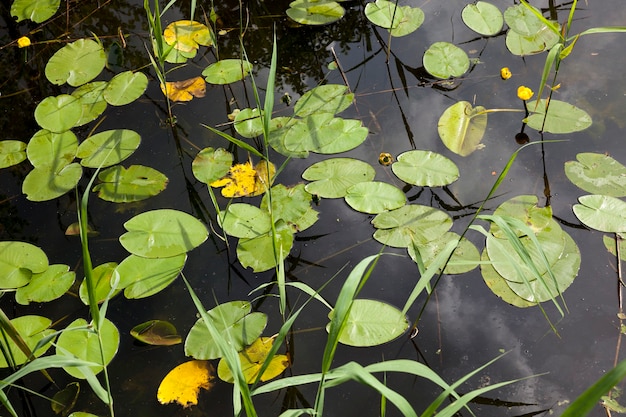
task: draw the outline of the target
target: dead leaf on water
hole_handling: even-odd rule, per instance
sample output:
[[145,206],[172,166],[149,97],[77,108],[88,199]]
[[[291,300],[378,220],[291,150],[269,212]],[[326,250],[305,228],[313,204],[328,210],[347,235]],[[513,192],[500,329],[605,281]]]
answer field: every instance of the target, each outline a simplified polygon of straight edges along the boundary
[[224,187],[221,192],[223,196],[227,198],[247,197],[257,196],[262,194],[270,187],[275,175],[276,169],[274,165],[270,162],[261,161],[252,168],[252,163],[249,161],[243,164],[236,164],[231,167],[228,174],[222,178],[211,183],[210,186],[215,188]]
[[176,102],[181,101],[186,102],[191,100],[195,97],[199,98],[205,96],[206,90],[206,81],[201,77],[196,77],[182,81],[167,82],[165,87],[161,83],[161,90],[169,99]]
[[179,365],[169,372],[161,382],[157,392],[157,399],[162,404],[174,402],[178,403],[185,408],[198,403],[198,395],[200,389],[210,390],[213,385],[212,381],[215,377],[215,369],[208,361],[200,360],[192,360]]

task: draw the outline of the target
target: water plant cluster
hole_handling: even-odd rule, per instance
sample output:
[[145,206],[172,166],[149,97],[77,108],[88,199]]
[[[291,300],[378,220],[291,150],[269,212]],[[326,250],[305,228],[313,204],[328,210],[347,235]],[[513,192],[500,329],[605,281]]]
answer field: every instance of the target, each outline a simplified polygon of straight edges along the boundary
[[[442,390],[419,415],[454,415],[477,397],[516,381],[499,382],[464,393],[458,388],[489,363],[450,384],[418,360],[395,359],[364,366],[355,362],[338,365],[332,361],[340,344],[365,348],[386,343],[418,329],[420,317],[406,316],[413,305],[425,307],[441,279],[479,269],[486,286],[504,302],[522,308],[541,308],[548,326],[557,331],[543,303],[552,303],[561,316],[568,311],[562,295],[577,277],[581,261],[579,246],[553,215],[549,199],[543,205],[535,195],[522,194],[509,198],[488,215],[484,208],[508,174],[519,153],[528,147],[548,146],[558,135],[522,146],[510,158],[486,195],[481,198],[468,223],[461,224],[440,208],[413,203],[396,184],[424,188],[448,187],[460,178],[459,167],[446,155],[427,149],[409,149],[397,155],[381,154],[379,163],[388,166],[393,179],[378,177],[373,165],[349,155],[371,135],[361,119],[340,116],[360,99],[347,84],[325,83],[311,89],[292,103],[291,114],[274,115],[278,53],[275,39],[266,86],[258,86],[254,65],[247,59],[243,20],[240,24],[240,58],[217,59],[192,79],[172,81],[177,69],[211,47],[219,58],[219,23],[212,4],[204,24],[196,20],[196,1],[190,1],[191,17],[161,26],[175,0],[164,6],[144,0],[147,26],[146,67],[108,77],[102,73],[107,61],[107,41],[94,36],[66,43],[47,59],[45,80],[65,92],[42,99],[33,114],[41,129],[25,140],[0,140],[0,168],[31,164],[21,188],[27,199],[34,202],[53,200],[67,193],[76,193],[77,219],[68,232],[81,235],[82,268],[50,262],[44,249],[23,241],[0,241],[0,289],[19,304],[59,302],[65,294],[76,294],[86,306],[85,317],[56,326],[50,318],[33,314],[10,318],[0,309],[0,367],[11,369],[0,382],[0,400],[11,415],[19,415],[10,396],[14,390],[30,390],[19,381],[33,372],[53,381],[53,368],[61,368],[77,381],[84,381],[114,416],[116,409],[107,368],[118,352],[122,335],[106,313],[113,297],[147,298],[183,281],[199,318],[183,338],[171,323],[157,319],[137,324],[130,333],[138,342],[158,346],[183,345],[184,355],[192,358],[165,374],[155,397],[162,403],[176,402],[184,408],[197,404],[199,389],[210,389],[216,377],[233,385],[232,414],[258,415],[254,397],[308,384],[318,384],[315,398],[283,411],[282,416],[323,415],[326,391],[351,380],[365,384],[380,395],[383,416],[389,402],[405,416],[418,416],[411,402],[386,384],[395,372],[430,380]],[[112,106],[126,106],[141,98],[149,84],[148,71],[160,85],[166,105],[166,124],[176,133],[176,103],[204,97],[207,86],[247,83],[254,93],[254,105],[223,115],[231,130],[203,125],[223,146],[198,148],[190,167],[212,204],[209,219],[170,208],[153,208],[130,217],[118,241],[129,255],[93,267],[89,207],[90,195],[120,205],[150,199],[167,188],[168,178],[155,167],[122,164],[143,146],[141,133],[124,128],[99,131],[99,123]],[[438,117],[438,136],[449,151],[464,158],[481,149],[490,113],[509,113],[542,137],[577,132],[592,126],[592,118],[585,110],[552,97],[557,88],[559,69],[582,36],[626,31],[624,27],[591,28],[573,35],[569,32],[578,4],[573,0],[566,20],[560,24],[523,0],[503,10],[485,0],[466,5],[460,12],[464,23],[479,36],[490,37],[506,31],[505,46],[515,57],[545,53],[545,65],[536,94],[523,85],[518,91],[519,101],[509,108],[490,109],[464,99],[452,104]],[[329,199],[341,199],[355,212],[371,216],[372,237],[381,249],[333,278],[344,281],[334,303],[321,295],[321,289],[289,278],[284,266],[300,233],[314,226],[320,216],[314,205]],[[573,206],[573,214],[585,227],[606,233],[604,244],[620,263],[626,252],[622,240],[626,231],[626,166],[606,154],[582,153],[563,167],[568,180],[585,192]],[[188,255],[210,239],[222,241],[243,268],[272,277],[251,291],[278,298],[280,314],[275,317],[252,309],[252,299],[221,302],[209,309],[183,273]],[[288,348],[294,325],[311,302],[328,308],[327,335],[319,373],[282,376],[293,363]],[[408,255],[416,265],[415,283],[402,306],[359,297],[381,256]],[[419,7],[399,6],[397,2],[378,0],[364,4],[362,12],[370,23],[388,32],[388,54],[392,38],[412,36],[427,18]],[[474,63],[459,45],[436,41],[422,55],[423,68],[434,80],[451,81],[466,75]],[[342,2],[295,0],[283,13],[294,22],[307,26],[340,24],[345,12]],[[14,0],[10,13],[20,21],[44,22],[58,12],[59,0]],[[583,415],[626,374],[622,362],[562,415]],[[94,415],[91,410],[72,410],[80,391],[73,382],[49,399],[54,412],[79,417]],[[280,176],[287,165],[312,153],[322,158],[305,168],[295,186]],[[264,334],[268,320],[277,320],[278,333]],[[293,305],[286,294],[295,290],[303,301]],[[330,67],[345,77],[339,58]],[[20,48],[29,48],[29,38],[15,41]]]

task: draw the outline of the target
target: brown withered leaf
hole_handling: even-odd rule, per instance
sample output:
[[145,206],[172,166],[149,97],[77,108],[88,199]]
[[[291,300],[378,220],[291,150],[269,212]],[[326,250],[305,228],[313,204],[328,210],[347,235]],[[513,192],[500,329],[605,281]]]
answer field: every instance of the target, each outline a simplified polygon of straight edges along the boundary
[[194,96],[197,98],[204,97],[206,92],[206,83],[203,77],[199,76],[190,79],[172,82],[167,82],[165,87],[161,84],[161,91],[168,96],[170,100],[177,102],[180,101],[186,102],[192,100]]

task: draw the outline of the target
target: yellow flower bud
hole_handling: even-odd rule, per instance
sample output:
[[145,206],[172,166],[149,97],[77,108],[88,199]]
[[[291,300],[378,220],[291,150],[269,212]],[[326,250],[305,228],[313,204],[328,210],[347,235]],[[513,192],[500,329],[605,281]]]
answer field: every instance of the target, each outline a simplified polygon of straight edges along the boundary
[[520,99],[525,101],[530,99],[533,96],[534,92],[529,88],[525,86],[520,86],[517,91],[517,95]]
[[500,71],[501,78],[504,80],[511,78],[512,74],[508,67],[502,67]]
[[30,40],[27,36],[22,36],[24,37],[20,37],[17,41],[18,47],[21,48],[27,47],[31,45],[31,41]]
[[394,159],[392,155],[389,153],[384,152],[379,155],[379,163],[382,165],[387,166],[392,164]]

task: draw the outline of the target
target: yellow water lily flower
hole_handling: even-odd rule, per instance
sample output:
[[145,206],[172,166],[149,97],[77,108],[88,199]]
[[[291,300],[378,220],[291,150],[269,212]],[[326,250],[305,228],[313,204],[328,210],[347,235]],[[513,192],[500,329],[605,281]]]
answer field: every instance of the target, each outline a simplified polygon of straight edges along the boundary
[[26,36],[22,36],[17,40],[17,44],[19,48],[22,48],[27,47],[31,45],[31,40]]
[[534,92],[529,88],[525,86],[519,86],[517,92],[517,94],[518,98],[525,101],[530,99],[533,96]]
[[500,71],[501,78],[504,80],[511,78],[512,74],[508,67],[502,67]]

